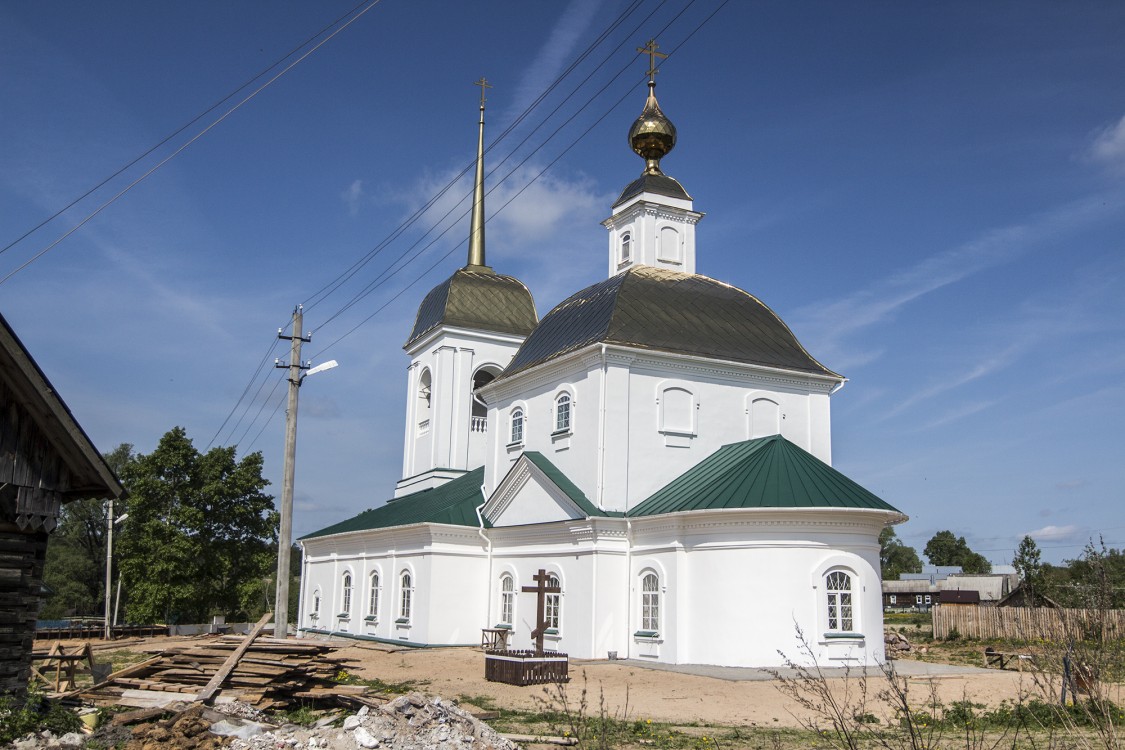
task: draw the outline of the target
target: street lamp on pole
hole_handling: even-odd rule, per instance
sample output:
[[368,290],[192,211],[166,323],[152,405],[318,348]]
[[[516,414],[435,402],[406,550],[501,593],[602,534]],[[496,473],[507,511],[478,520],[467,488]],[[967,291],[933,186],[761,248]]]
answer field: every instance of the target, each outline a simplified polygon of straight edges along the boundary
[[301,344],[311,340],[311,334],[303,337],[303,309],[300,305],[294,310],[292,324],[292,335],[286,337],[280,329],[277,337],[291,340],[291,354],[288,366],[276,361],[274,366],[289,369],[289,384],[282,493],[278,541],[278,555],[274,626],[274,637],[286,639],[288,628],[288,615],[290,550],[292,542],[292,515],[298,399],[299,388],[306,377],[339,366],[334,359],[312,368],[311,363],[301,364]]

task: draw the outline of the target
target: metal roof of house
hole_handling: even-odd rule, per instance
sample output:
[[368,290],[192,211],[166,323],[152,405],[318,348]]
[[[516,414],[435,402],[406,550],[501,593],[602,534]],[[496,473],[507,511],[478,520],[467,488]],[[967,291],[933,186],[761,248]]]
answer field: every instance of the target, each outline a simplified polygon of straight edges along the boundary
[[568,477],[543,455],[536,451],[526,451],[522,453],[536,466],[584,512],[589,517],[623,517],[623,512],[603,511],[591,502],[585,495]]
[[747,508],[840,508],[873,509],[899,512],[895,508],[830,466],[779,435],[775,435],[724,446],[629,511],[628,517],[647,516],[688,511]]
[[431,290],[419,306],[414,327],[405,346],[408,347],[427,333],[440,325],[445,325],[525,336],[535,328],[538,320],[532,295],[524,284],[513,277],[496,274],[486,266],[469,266],[458,270],[448,279]]
[[481,491],[485,469],[481,467],[440,486],[414,493],[389,501],[383,506],[365,511],[354,517],[301,537],[302,540],[350,532],[394,527],[423,523],[432,523],[478,527],[477,509],[483,502]]
[[[14,400],[27,410],[35,424],[65,464],[69,487],[63,501],[85,496],[106,498],[123,496],[124,489],[100,453],[42,370],[2,315],[0,315],[0,377],[11,391]],[[16,435],[0,436],[4,449],[11,454],[16,452]],[[0,484],[7,483],[20,484],[14,476],[0,476]]]
[[613,204],[614,208],[628,200],[645,192],[686,200],[692,200],[691,197],[677,180],[664,174],[643,174],[642,176],[627,185],[617,200]]
[[498,380],[598,342],[747,363],[841,378],[818,362],[803,348],[787,325],[765,304],[745,291],[701,275],[682,273],[640,264],[578,292],[555,307],[528,336]]
[[980,592],[973,590],[952,590],[944,589],[939,592],[939,603],[944,604],[979,604],[981,600]]

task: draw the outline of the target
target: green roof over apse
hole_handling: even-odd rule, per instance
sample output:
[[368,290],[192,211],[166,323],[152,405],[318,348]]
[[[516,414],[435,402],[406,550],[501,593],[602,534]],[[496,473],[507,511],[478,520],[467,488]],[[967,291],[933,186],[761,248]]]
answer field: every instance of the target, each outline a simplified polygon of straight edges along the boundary
[[585,495],[568,477],[543,455],[536,451],[525,451],[523,455],[537,467],[589,517],[622,517],[624,513],[618,512],[601,510],[588,499]]
[[689,511],[749,508],[848,508],[899,511],[843,474],[782,437],[777,435],[724,446],[629,511],[628,517],[648,516]]
[[478,523],[476,510],[483,502],[481,491],[485,469],[481,467],[438,487],[420,491],[389,501],[383,506],[365,511],[354,517],[301,537],[302,540],[358,531],[378,529],[422,523],[434,523],[477,527]]

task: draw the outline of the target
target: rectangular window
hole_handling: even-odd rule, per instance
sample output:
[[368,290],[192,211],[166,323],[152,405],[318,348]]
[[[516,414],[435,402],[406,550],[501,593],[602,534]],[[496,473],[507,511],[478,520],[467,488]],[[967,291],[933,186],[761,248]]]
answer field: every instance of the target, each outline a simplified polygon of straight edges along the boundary
[[560,620],[561,598],[561,594],[545,594],[545,623],[547,628],[558,631],[560,627]]
[[921,605],[923,600],[923,599],[922,595],[916,595],[916,599],[915,600],[917,605]]
[[925,604],[927,604],[927,605],[931,604],[931,595],[926,595],[925,598]]
[[891,594],[893,595],[889,595],[889,603],[893,605],[896,604],[896,595]]

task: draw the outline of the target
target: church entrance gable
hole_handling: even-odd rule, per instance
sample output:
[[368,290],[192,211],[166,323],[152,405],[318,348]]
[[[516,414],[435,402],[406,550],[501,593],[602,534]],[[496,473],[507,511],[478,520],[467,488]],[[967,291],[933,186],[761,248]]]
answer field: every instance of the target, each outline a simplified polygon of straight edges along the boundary
[[512,526],[584,519],[593,513],[600,515],[584,496],[545,457],[533,452],[525,452],[513,465],[486,503],[482,514],[493,527]]

